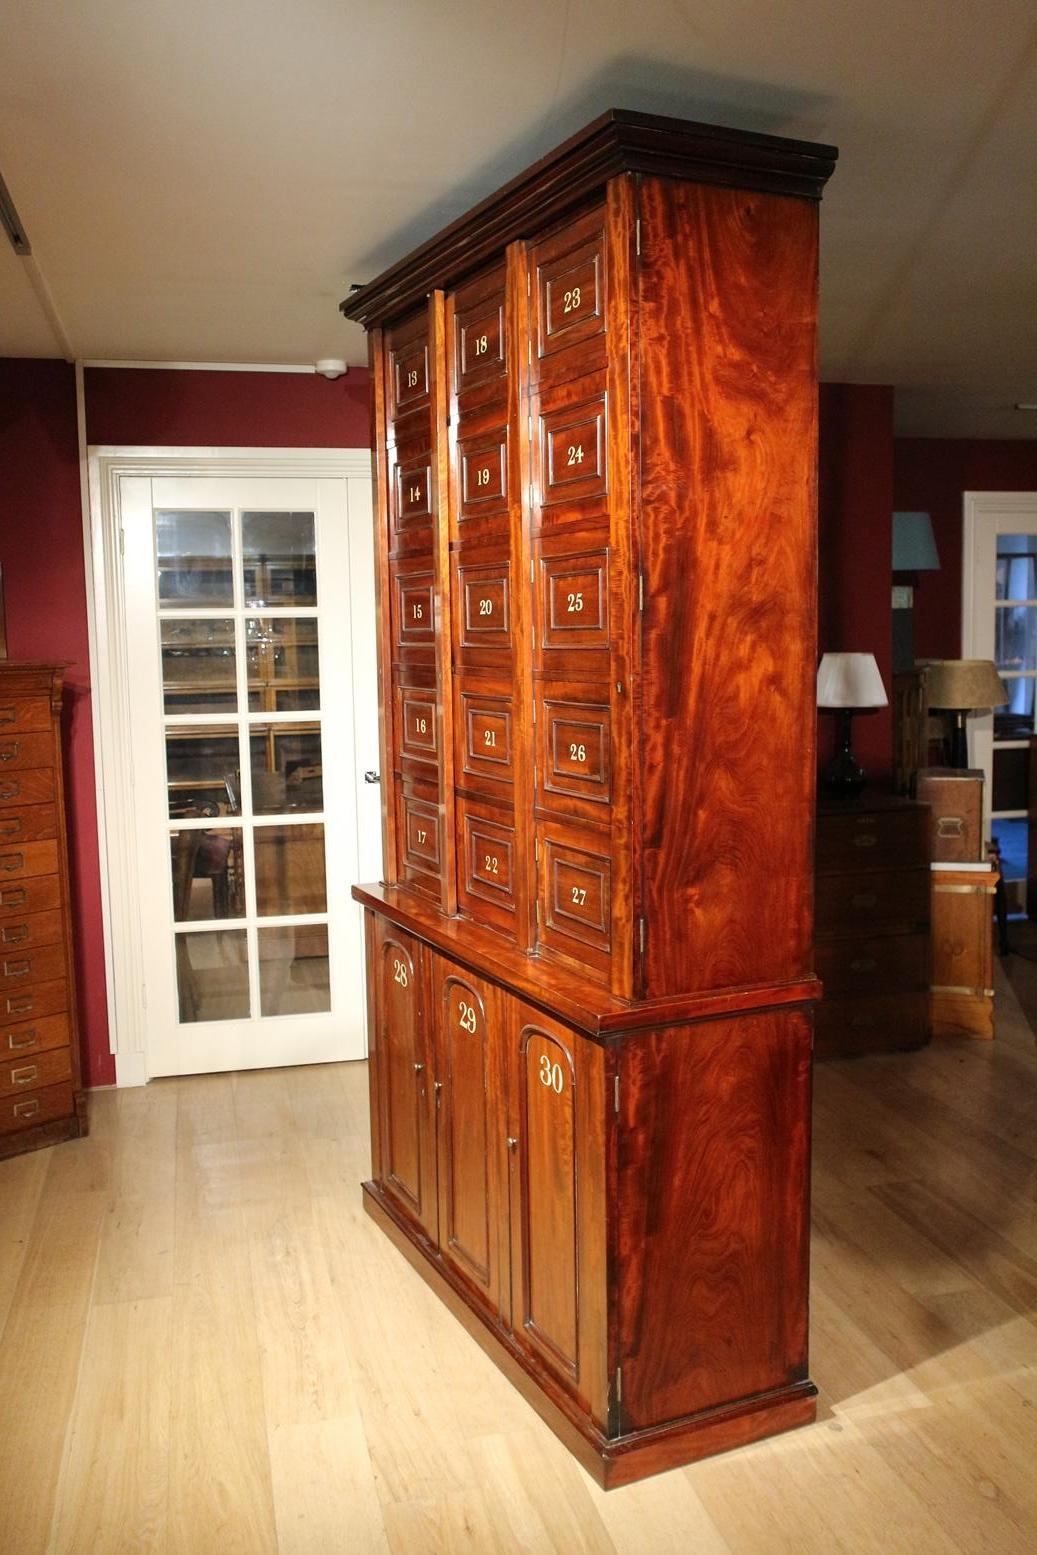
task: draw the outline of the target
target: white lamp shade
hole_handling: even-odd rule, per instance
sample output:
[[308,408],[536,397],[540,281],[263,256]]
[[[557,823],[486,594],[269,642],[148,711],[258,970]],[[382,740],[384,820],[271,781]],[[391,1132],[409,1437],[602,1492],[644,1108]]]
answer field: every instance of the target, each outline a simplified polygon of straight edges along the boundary
[[926,512],[903,511],[893,513],[892,544],[892,571],[914,571],[939,570],[939,562],[930,515]]
[[819,666],[817,680],[817,706],[824,708],[876,708],[888,705],[888,700],[874,655],[867,653],[825,653]]

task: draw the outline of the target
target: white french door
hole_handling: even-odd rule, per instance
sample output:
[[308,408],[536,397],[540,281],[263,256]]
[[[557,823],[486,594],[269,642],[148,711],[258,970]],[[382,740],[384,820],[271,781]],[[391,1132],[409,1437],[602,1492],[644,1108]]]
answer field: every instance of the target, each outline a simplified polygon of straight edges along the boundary
[[1029,790],[1029,743],[1037,710],[1037,493],[966,493],[964,504],[963,591],[963,657],[993,660],[1009,694],[1007,706],[969,718],[971,760],[984,771],[985,832],[999,840],[1010,908],[1020,910],[1025,902]]
[[350,568],[346,480],[273,476],[123,476],[120,483],[127,680],[147,1075],[154,1076],[360,1058],[366,1050],[360,913],[348,892],[360,873],[360,832],[372,819],[358,807],[357,750],[350,628]]

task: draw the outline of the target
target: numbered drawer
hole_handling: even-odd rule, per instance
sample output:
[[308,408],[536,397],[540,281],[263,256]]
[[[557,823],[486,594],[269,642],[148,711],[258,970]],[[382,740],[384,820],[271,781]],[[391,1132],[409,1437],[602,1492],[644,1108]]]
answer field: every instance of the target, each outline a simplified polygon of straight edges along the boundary
[[386,331],[386,394],[388,417],[391,426],[403,419],[428,410],[430,405],[430,363],[427,315],[423,312]]
[[542,822],[538,827],[540,926],[540,944],[604,974],[608,971],[611,942],[611,856],[606,843],[598,836],[577,834],[573,828]]
[[435,610],[434,575],[431,566],[393,568],[392,576],[392,632],[395,651],[405,658],[409,656],[432,661],[435,637]]
[[61,905],[61,892],[60,879],[56,874],[40,877],[24,878],[13,884],[4,883],[4,876],[0,873],[0,924],[12,917],[19,918],[60,909]]
[[69,1045],[70,1039],[70,1029],[68,1015],[63,1014],[26,1022],[0,1024],[0,1059],[19,1059],[55,1048]]
[[536,542],[536,637],[538,664],[542,669],[585,679],[609,678],[609,551],[607,545],[558,536]]
[[820,1058],[921,1047],[930,1039],[929,993],[902,993],[865,997],[825,998],[815,1009],[815,1057]]
[[438,890],[442,852],[438,804],[431,794],[424,795],[402,792],[400,796],[400,839],[402,872],[405,879],[428,888],[430,882]]
[[23,771],[9,772],[0,767],[0,821],[3,817],[3,811],[12,806],[30,805],[52,803],[55,797],[55,774],[53,768],[34,769]]
[[491,562],[458,562],[455,573],[457,621],[457,645],[467,663],[507,664],[512,642],[511,619],[511,562],[502,560]]
[[52,944],[47,946],[29,949],[18,946],[5,948],[0,953],[0,993],[49,981],[65,975],[66,969],[64,944]]
[[28,988],[8,988],[0,992],[0,1025],[36,1020],[49,1015],[64,1013],[68,1009],[67,984],[63,979],[36,984]]
[[927,926],[930,914],[930,872],[927,866],[923,869],[817,876],[815,883],[815,933],[818,941],[853,934],[868,934],[872,932],[910,932]]
[[452,296],[450,304],[452,327],[451,392],[464,408],[506,392],[506,366],[507,352],[504,266],[495,266],[492,270],[460,287]]
[[889,869],[907,865],[929,863],[929,814],[927,806],[919,805],[896,810],[835,813],[820,813],[817,821],[815,862],[817,873],[840,870]]
[[13,732],[50,731],[52,717],[50,700],[46,697],[24,697],[5,699],[0,694],[0,742]]
[[483,682],[462,675],[457,676],[457,738],[460,786],[499,795],[503,784],[511,785],[513,777],[513,753],[514,729],[513,706],[510,688],[503,680]]
[[509,931],[514,928],[516,854],[515,831],[508,812],[467,799],[458,799],[457,811],[460,906],[473,917]]
[[826,997],[850,993],[926,991],[929,986],[929,936],[921,934],[911,935],[893,935],[883,938],[821,943],[816,946],[815,963],[817,975],[821,979]]
[[395,552],[423,544],[430,546],[433,508],[432,457],[425,440],[416,445],[405,445],[389,451],[389,497],[392,543]]
[[0,891],[8,880],[41,875],[56,874],[58,867],[58,849],[56,840],[29,842],[14,846],[8,843],[0,843]]
[[606,324],[606,268],[603,211],[597,209],[533,246],[530,255],[535,313],[534,328],[540,373],[565,371],[568,358],[577,358],[579,370],[604,355]]
[[12,1133],[18,1130],[36,1126],[72,1115],[74,1110],[73,1090],[70,1081],[35,1092],[30,1095],[5,1095],[0,1098],[0,1133]]
[[0,787],[8,780],[11,773],[25,770],[52,767],[54,762],[54,742],[52,733],[12,734],[8,731],[0,730]]
[[51,839],[57,837],[57,818],[56,807],[52,804],[28,805],[18,809],[0,809],[0,846],[13,842]]
[[70,1047],[66,1046],[42,1051],[38,1056],[20,1057],[0,1062],[0,1097],[4,1098],[37,1090],[72,1078]]
[[509,477],[508,427],[502,423],[469,431],[467,422],[461,426],[453,451],[453,495],[452,508],[456,521],[454,537],[465,540],[476,532],[481,539],[498,532],[506,538],[508,525]]
[[565,814],[600,821],[611,800],[611,759],[610,710],[601,687],[565,683],[564,688],[542,683],[537,689],[537,759],[538,803]]
[[438,762],[438,726],[436,694],[433,690],[420,687],[395,686],[396,722],[400,760],[416,761],[431,769],[436,769]]
[[19,917],[15,916],[0,918],[0,957],[5,957],[13,952],[58,944],[63,940],[63,915],[59,910]]
[[540,527],[577,516],[584,517],[603,513],[607,494],[607,397],[599,374],[541,398],[535,446],[535,482],[539,495]]

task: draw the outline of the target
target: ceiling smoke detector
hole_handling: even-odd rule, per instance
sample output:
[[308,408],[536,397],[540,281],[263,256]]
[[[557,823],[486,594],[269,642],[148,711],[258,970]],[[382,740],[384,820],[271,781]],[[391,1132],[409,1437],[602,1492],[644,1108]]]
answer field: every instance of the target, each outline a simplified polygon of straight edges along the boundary
[[324,358],[316,361],[315,366],[315,372],[329,380],[334,380],[347,373],[347,365],[344,359],[330,358]]

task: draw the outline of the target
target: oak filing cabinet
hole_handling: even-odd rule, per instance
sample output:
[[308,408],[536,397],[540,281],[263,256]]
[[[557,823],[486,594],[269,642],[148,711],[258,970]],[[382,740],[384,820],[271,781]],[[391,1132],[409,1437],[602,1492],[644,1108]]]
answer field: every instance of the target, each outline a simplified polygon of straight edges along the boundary
[[930,908],[929,805],[896,796],[866,793],[856,800],[827,800],[820,803],[817,823],[815,921],[817,971],[825,992],[815,1016],[815,1051],[818,1058],[919,1047],[929,1039]]
[[385,882],[354,890],[367,912],[373,1147],[365,1207],[599,1481],[610,1486],[813,1419],[806,1351],[812,956],[817,201],[835,160],[833,148],[612,111],[349,298],[342,310],[371,331]]
[[70,911],[60,735],[63,664],[0,662],[0,1158],[72,1138],[86,1132],[85,1100],[81,1086]]

